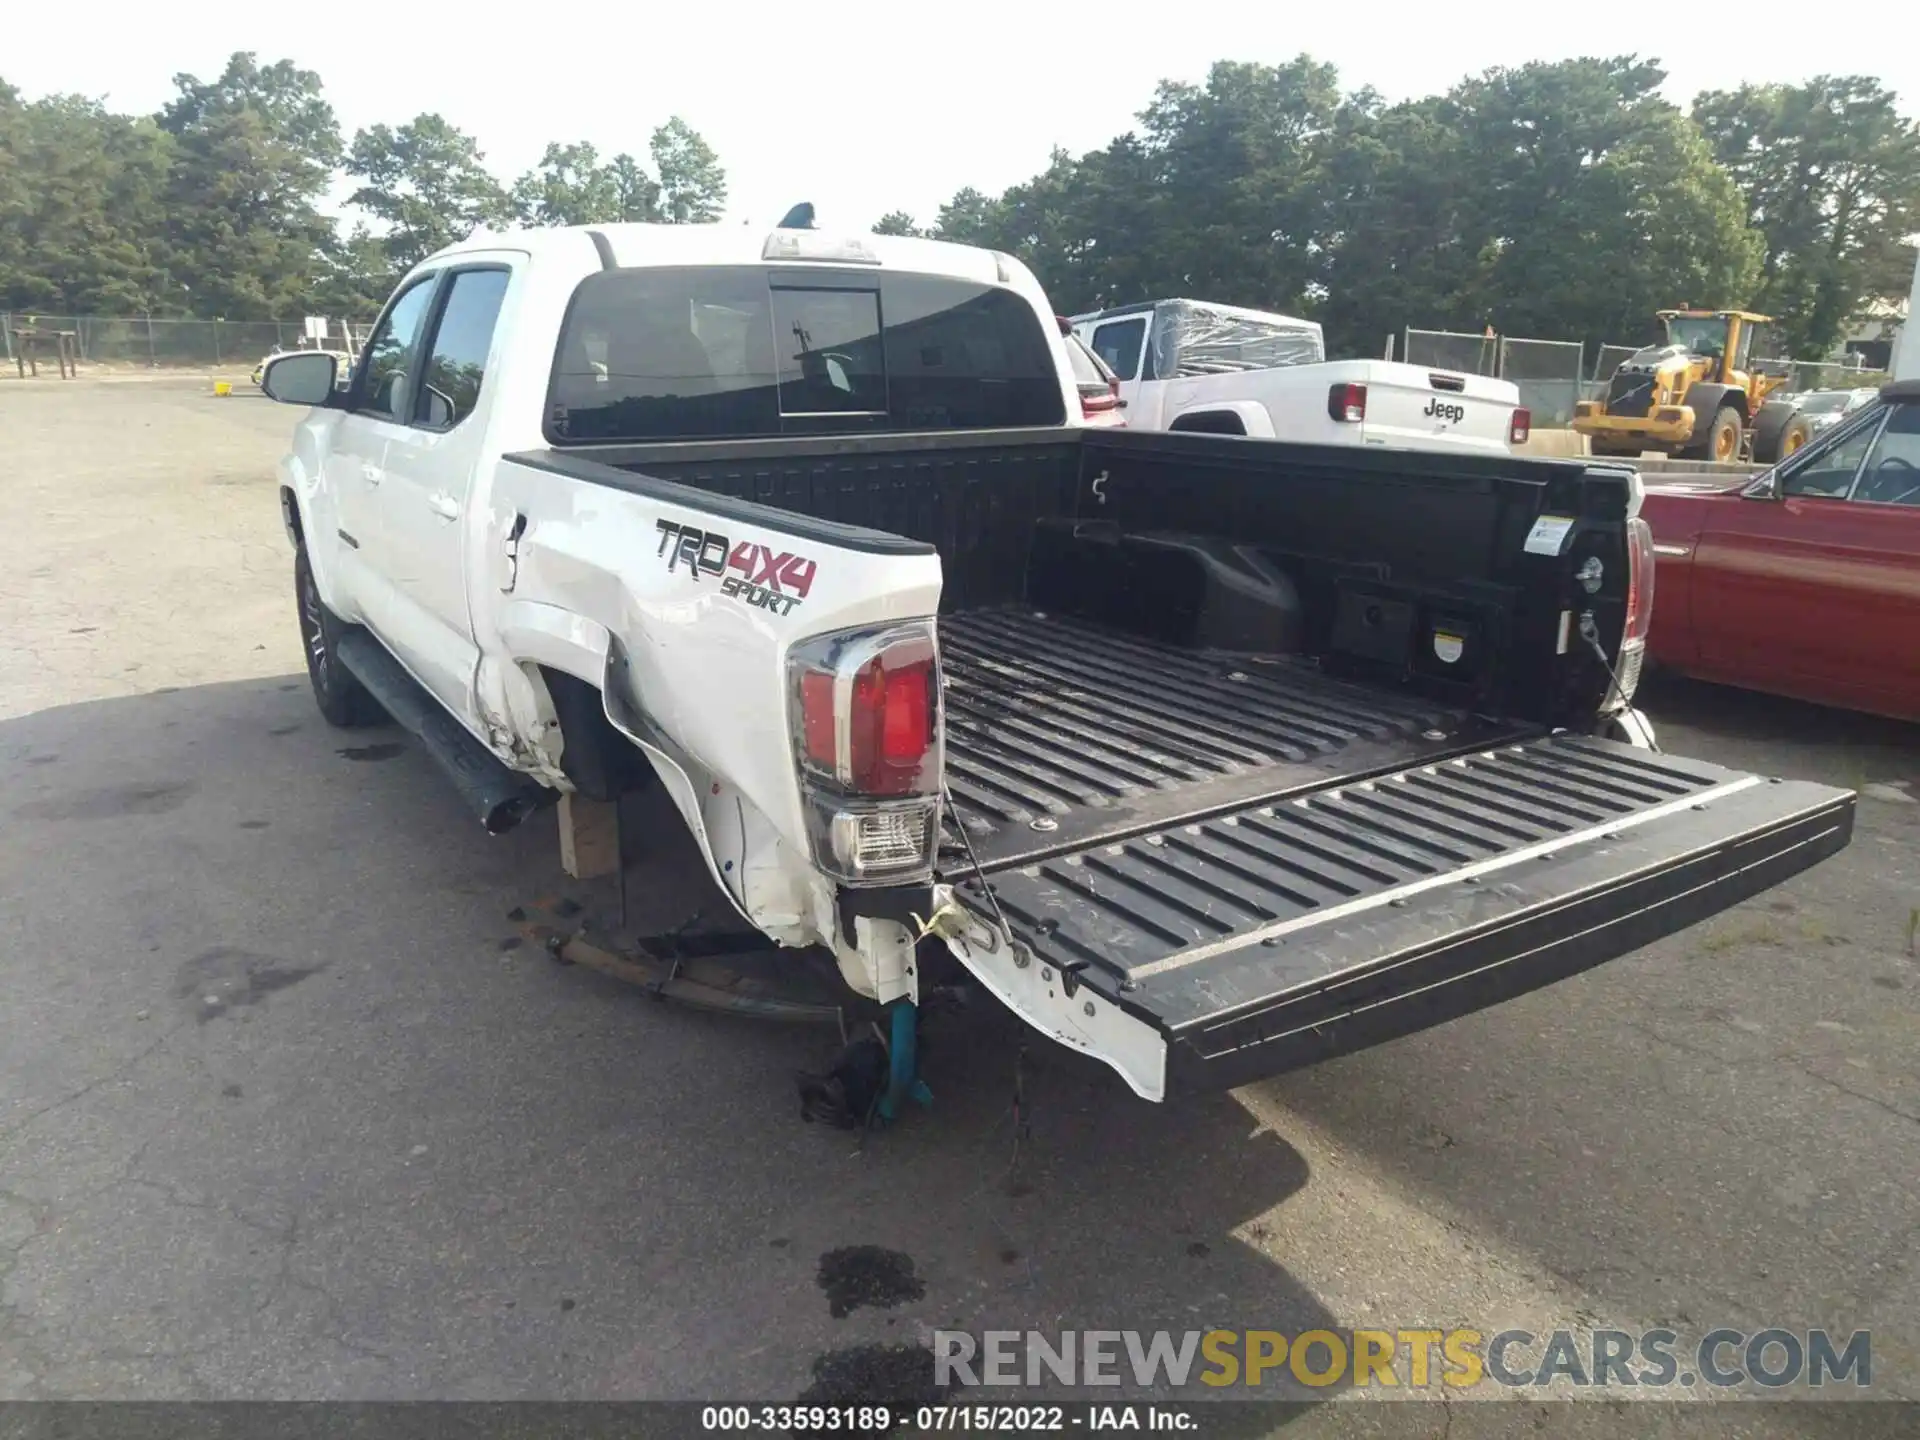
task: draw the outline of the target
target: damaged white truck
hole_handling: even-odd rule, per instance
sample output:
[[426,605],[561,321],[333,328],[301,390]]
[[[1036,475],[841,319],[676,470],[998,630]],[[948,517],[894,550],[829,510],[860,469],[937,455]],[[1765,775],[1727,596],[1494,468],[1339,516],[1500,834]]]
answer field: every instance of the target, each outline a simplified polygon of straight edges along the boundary
[[777,945],[830,950],[851,990],[893,1009],[897,1072],[926,971],[955,963],[1044,1035],[1101,1059],[1148,1100],[1268,1075],[1420,1029],[1599,964],[1761,891],[1848,844],[1854,795],[1662,755],[1630,706],[1652,602],[1653,562],[1635,474],[1616,466],[1083,427],[1065,345],[1040,285],[1010,256],[934,242],[801,231],[619,225],[478,236],[417,266],[392,298],[347,386],[324,353],[271,360],[266,393],[308,407],[280,475],[309,670],[321,710],[338,725],[390,718],[419,736],[490,831],[504,829],[568,790],[601,799],[664,784],[731,906]]

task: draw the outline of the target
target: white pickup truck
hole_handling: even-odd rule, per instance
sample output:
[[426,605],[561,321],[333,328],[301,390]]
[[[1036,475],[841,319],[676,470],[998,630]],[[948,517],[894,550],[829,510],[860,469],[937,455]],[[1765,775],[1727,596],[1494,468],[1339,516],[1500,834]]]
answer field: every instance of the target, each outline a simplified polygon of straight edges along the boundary
[[479,236],[427,259],[400,283],[345,388],[328,354],[288,354],[268,363],[266,394],[306,407],[279,479],[310,677],[322,713],[341,726],[390,719],[415,733],[489,831],[508,828],[568,790],[599,799],[664,784],[731,906],[779,946],[824,948],[857,994],[893,1007],[893,1035],[908,1035],[925,976],[963,970],[1043,1033],[1102,1060],[1147,1099],[1280,1071],[1418,1029],[1597,964],[1762,890],[1848,843],[1854,796],[1656,754],[1629,705],[1650,612],[1653,566],[1632,470],[1501,456],[1322,447],[1084,426],[1063,336],[1032,274],[1009,256],[915,239],[613,225]]
[[1527,441],[1531,421],[1514,384],[1500,379],[1377,360],[1326,361],[1322,329],[1316,322],[1263,311],[1184,299],[1167,299],[1080,315],[1070,320],[1075,334],[1119,377],[1126,423],[1130,428],[1253,436],[1325,444],[1507,453]]

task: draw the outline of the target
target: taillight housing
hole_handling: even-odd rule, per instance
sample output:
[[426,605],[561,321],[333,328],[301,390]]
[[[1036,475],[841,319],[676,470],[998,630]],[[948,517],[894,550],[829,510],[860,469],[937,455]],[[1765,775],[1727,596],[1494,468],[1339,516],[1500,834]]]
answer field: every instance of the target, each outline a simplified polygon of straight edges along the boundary
[[941,679],[932,620],[831,633],[796,645],[788,652],[789,722],[814,858],[820,868],[851,885],[894,884],[930,876],[937,839],[942,753]]
[[1530,437],[1531,421],[1530,409],[1519,407],[1512,412],[1510,423],[1510,443],[1515,446],[1525,445]]
[[1117,380],[1104,387],[1081,386],[1080,393],[1084,420],[1104,422],[1116,418],[1121,407]]
[[1636,516],[1625,523],[1628,558],[1628,582],[1619,656],[1614,666],[1614,683],[1602,707],[1603,713],[1620,709],[1630,704],[1642,672],[1652,616],[1657,562],[1651,528],[1645,520]]
[[1657,562],[1652,532],[1648,522],[1636,516],[1627,521],[1629,584],[1622,644],[1645,644],[1651,625]]
[[1330,387],[1328,398],[1328,414],[1336,423],[1360,423],[1365,420],[1367,400],[1367,385],[1355,383],[1338,383]]

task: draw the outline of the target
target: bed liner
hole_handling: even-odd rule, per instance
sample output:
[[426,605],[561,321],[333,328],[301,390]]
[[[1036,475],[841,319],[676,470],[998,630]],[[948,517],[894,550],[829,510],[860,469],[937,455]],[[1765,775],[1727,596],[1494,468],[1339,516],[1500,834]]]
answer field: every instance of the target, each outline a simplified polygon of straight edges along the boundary
[[1306,663],[1211,655],[1144,640],[1036,611],[1006,608],[942,616],[940,624],[946,731],[945,773],[953,804],[946,854],[948,867],[966,860],[952,826],[963,825],[976,862],[989,871],[1180,819],[1375,774],[1537,733],[1539,728],[1505,725],[1415,697],[1331,679]]

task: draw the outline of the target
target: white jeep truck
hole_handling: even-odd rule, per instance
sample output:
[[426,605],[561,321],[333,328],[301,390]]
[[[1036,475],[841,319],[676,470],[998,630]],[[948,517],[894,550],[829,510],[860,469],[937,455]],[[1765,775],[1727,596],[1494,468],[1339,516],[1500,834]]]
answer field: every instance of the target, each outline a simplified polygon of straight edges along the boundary
[[427,259],[399,284],[345,389],[325,353],[277,356],[263,379],[270,397],[308,407],[279,476],[311,683],[325,717],[343,726],[389,718],[417,735],[488,830],[504,830],[565,791],[603,799],[663,784],[731,906],[780,947],[817,947],[908,1036],[924,976],[961,968],[1045,1035],[1101,1059],[1145,1098],[1270,1074],[1430,1025],[1592,966],[1756,893],[1846,845],[1852,793],[1732,772],[1607,737],[1647,734],[1628,708],[1653,598],[1650,542],[1630,469],[1499,456],[1324,447],[1075,425],[1080,399],[1054,314],[1029,270],[1006,255],[914,239],[715,227],[608,226],[480,235]]
[[1509,453],[1528,439],[1531,414],[1519,405],[1519,389],[1509,381],[1377,360],[1326,361],[1322,330],[1318,323],[1279,314],[1187,299],[1165,299],[1072,317],[1073,330],[1119,378],[1127,425],[1132,428],[1251,436],[1324,444]]

